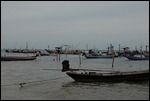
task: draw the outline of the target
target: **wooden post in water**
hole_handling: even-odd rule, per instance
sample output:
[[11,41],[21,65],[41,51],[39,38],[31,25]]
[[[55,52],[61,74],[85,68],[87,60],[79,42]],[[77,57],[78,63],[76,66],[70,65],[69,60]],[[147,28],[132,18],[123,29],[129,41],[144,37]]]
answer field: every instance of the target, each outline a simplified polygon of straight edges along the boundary
[[114,61],[114,55],[113,57],[112,63],[112,67],[113,69]]
[[81,56],[79,52],[79,65],[81,65]]
[[65,50],[65,54],[67,59],[67,52],[68,52],[66,47]]
[[147,53],[147,49],[148,45],[146,45],[146,51]]
[[120,43],[119,45],[119,57],[121,52],[120,49]]
[[56,56],[56,60],[58,61],[58,53]]
[[26,42],[26,46],[27,56],[29,56],[28,51],[29,53],[28,48],[28,42]]
[[61,61],[60,60],[60,56],[61,52],[60,54],[62,47],[55,47],[57,54],[57,60]]
[[66,57],[67,59],[67,53],[65,53]]
[[59,62],[60,60],[60,52],[59,54]]
[[113,69],[114,61],[115,58],[114,57],[115,53],[114,50],[112,50],[113,52],[112,51],[113,58],[112,63],[112,67]]
[[60,50],[58,50],[59,62],[60,60]]

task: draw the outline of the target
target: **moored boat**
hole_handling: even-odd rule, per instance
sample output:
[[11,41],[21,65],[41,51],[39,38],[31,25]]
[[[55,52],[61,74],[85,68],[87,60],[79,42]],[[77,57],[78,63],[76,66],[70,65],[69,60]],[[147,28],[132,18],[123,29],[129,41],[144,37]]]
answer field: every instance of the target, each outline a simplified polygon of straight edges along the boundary
[[1,61],[24,61],[35,60],[36,58],[36,56],[1,56]]
[[66,74],[70,76],[70,77],[76,81],[83,82],[114,82],[129,81],[138,81],[149,80],[149,70],[132,71],[123,71],[107,70],[100,70],[84,69],[71,69],[69,68],[70,64],[69,66],[69,62],[68,60],[64,60],[62,63],[63,69],[62,67],[62,72],[66,72]]
[[78,71],[72,70],[74,71],[70,70],[65,73],[70,76],[70,77],[76,81],[83,82],[114,82],[129,81],[138,81],[149,80],[149,70],[135,71],[128,71],[124,72],[118,71],[107,72],[103,71],[100,72],[96,71],[89,71],[85,70],[84,72],[84,70]]
[[149,60],[149,56],[139,55],[136,55],[132,56],[126,56],[126,58],[128,58],[130,60]]
[[118,54],[111,49],[111,52],[109,52],[109,48],[107,52],[105,52],[95,51],[90,49],[88,52],[83,52],[83,56],[84,56],[88,59],[111,59],[115,57],[118,57]]
[[112,59],[114,57],[111,55],[103,55],[91,56],[93,55],[89,56],[91,55],[87,56],[88,55],[84,56],[88,59]]

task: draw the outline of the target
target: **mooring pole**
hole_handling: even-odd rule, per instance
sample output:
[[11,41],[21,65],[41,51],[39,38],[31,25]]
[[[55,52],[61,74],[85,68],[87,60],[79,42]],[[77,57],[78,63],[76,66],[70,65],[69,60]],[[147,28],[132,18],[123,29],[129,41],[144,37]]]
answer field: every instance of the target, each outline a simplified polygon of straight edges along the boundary
[[81,56],[79,52],[79,65],[81,65]]

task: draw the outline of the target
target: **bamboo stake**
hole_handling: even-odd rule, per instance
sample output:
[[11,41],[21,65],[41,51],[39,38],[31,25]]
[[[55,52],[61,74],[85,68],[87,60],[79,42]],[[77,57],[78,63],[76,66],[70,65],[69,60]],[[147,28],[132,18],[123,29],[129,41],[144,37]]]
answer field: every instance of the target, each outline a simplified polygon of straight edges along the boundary
[[79,65],[81,65],[81,57],[79,53]]

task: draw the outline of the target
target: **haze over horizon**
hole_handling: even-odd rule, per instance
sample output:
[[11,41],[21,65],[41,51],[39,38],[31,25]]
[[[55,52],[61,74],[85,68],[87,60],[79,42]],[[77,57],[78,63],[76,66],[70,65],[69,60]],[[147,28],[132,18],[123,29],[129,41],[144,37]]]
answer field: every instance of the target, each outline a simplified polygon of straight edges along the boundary
[[101,50],[105,50],[111,43],[114,47],[116,51],[119,47],[119,43],[123,47],[130,47],[133,51],[137,45],[138,50],[142,45],[144,51],[147,44],[149,47],[149,1],[1,1],[1,49],[6,49],[10,48],[11,49],[15,48],[19,49],[22,48],[22,49],[26,47],[26,43],[28,43],[28,48],[32,49],[48,49],[46,48],[54,49],[54,47],[65,45],[68,45],[74,49],[86,49],[88,44],[88,49],[95,48]]

